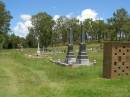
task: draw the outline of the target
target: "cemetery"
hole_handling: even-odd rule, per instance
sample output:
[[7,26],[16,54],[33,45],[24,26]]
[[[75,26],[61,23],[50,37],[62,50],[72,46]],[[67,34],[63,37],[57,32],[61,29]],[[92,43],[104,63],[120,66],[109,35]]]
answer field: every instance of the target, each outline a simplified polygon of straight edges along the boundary
[[[55,7],[52,8],[48,6],[41,8],[47,8],[51,10],[46,11],[42,10],[41,13],[39,7],[41,2],[37,5],[38,10],[35,9],[34,4],[36,7],[37,3],[33,1],[32,5],[25,5],[25,0],[21,1],[21,6],[18,2],[18,10],[14,9],[16,6],[16,0],[9,3],[5,0],[4,2],[0,0],[0,97],[130,97],[130,16],[126,9],[120,8],[113,12],[112,16],[106,19],[99,19],[98,13],[91,9],[82,10],[81,15],[73,15],[73,13],[66,15],[61,16],[57,15],[53,15],[56,10],[54,12]],[[20,17],[22,19],[18,19],[18,12],[26,12],[30,8],[31,15],[22,14]],[[62,6],[57,9],[64,9],[64,7]],[[13,23],[17,21],[15,28]],[[65,2],[66,6],[71,6]],[[58,2],[56,2],[60,5],[64,5]],[[78,5],[77,8],[81,8]],[[61,11],[63,14],[65,11]],[[77,4],[82,3],[78,2]],[[31,6],[33,6],[33,10]],[[24,9],[24,7],[28,9]]]
[[[83,65],[79,67],[65,67],[60,65],[56,65],[56,64],[49,61],[51,56],[55,61],[57,59],[64,60],[66,53],[59,53],[55,55],[49,55],[45,57],[41,58],[33,58],[25,57],[24,53],[25,54],[28,54],[35,53],[37,49],[25,49],[21,52],[14,50],[4,50],[0,52],[0,87],[1,85],[0,94],[3,96],[12,97],[15,95],[16,97],[20,95],[24,97],[25,96],[32,96],[32,97],[36,96],[45,97],[43,96],[56,97],[58,96],[63,97],[67,97],[65,96],[73,97],[77,96],[82,97],[84,97],[84,95],[89,95],[91,97],[95,97],[96,94],[100,97],[109,96],[122,97],[122,95],[126,95],[126,97],[129,97],[127,89],[129,89],[129,84],[130,76],[118,78],[110,79],[103,78],[103,49],[98,50],[96,53],[92,51],[88,51],[88,54],[90,61],[96,60],[96,64],[91,66],[87,66]],[[92,48],[99,46],[99,44],[88,44],[87,46],[89,49]],[[74,46],[74,48],[78,48],[78,46]],[[67,47],[66,47],[61,47],[65,49],[67,49]],[[120,87],[121,88],[116,88],[116,87]],[[61,48],[60,46],[59,49],[61,49]]]

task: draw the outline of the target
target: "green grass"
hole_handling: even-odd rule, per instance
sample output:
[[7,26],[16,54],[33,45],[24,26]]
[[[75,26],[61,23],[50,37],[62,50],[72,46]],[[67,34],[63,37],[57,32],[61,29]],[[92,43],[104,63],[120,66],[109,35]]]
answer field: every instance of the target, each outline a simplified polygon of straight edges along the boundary
[[[115,79],[111,80],[102,78],[102,50],[97,50],[99,51],[95,53],[91,51],[88,52],[90,60],[96,59],[97,60],[97,64],[95,66],[91,66],[87,67],[88,66],[83,66],[76,68],[66,67],[54,64],[49,61],[50,56],[54,59],[59,59],[57,58],[63,59],[65,55],[66,54],[49,55],[46,57],[39,59],[30,58],[24,55],[27,54],[34,53],[35,49],[26,49],[22,52],[15,50],[4,50],[0,51],[0,97],[130,97],[130,76],[123,78]],[[97,45],[95,44],[89,44],[88,47],[94,47]],[[56,49],[65,49],[65,47],[59,47]]]

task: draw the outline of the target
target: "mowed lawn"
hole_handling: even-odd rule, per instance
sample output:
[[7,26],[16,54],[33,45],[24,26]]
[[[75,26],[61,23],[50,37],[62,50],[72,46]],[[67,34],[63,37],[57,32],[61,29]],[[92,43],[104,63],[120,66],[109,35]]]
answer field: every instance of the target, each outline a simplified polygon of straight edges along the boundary
[[[90,60],[96,59],[98,63],[94,66],[83,66],[76,68],[60,66],[50,62],[49,60],[52,56],[52,59],[59,59],[57,58],[63,59],[65,55],[65,53],[54,54],[46,55],[45,57],[37,59],[38,58],[30,58],[26,55],[29,54],[34,53],[35,49],[26,49],[25,48],[23,52],[15,50],[1,50],[0,53],[0,97],[130,97],[130,75],[127,77],[116,79],[111,80],[102,78],[102,66],[103,56],[102,50],[98,49],[97,52],[94,52],[89,50],[88,52]],[[97,47],[97,45],[93,44],[89,44],[88,47]],[[57,47],[58,52],[59,50],[64,49],[67,47]]]

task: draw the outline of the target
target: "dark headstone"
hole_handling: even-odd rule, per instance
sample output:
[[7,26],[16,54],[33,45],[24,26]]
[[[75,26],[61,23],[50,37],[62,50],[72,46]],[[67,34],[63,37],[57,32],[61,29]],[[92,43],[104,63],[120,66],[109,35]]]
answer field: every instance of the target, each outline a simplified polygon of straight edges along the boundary
[[71,64],[75,63],[76,59],[74,54],[73,51],[73,33],[71,28],[67,35],[68,45],[67,54],[65,59],[65,63],[70,64]]
[[76,64],[89,65],[89,61],[86,49],[85,38],[85,34],[82,30],[83,28],[82,27],[82,23],[81,25],[81,29],[80,42],[79,52],[77,58],[76,62],[78,63]]

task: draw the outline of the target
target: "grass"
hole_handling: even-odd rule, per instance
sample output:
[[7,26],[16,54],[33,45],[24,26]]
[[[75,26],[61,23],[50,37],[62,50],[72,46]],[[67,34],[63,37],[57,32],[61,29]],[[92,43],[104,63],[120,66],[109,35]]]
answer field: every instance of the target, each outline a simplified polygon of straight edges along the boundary
[[[66,54],[47,55],[49,56],[39,59],[30,58],[24,55],[27,54],[34,53],[35,49],[26,49],[22,52],[15,50],[4,50],[0,51],[0,97],[130,97],[130,76],[123,78],[115,79],[111,80],[102,78],[102,62],[103,58],[102,54],[102,50],[99,49],[96,53],[89,51],[88,52],[90,60],[96,59],[98,63],[94,66],[88,66],[90,67],[83,66],[76,68],[66,67],[54,64],[49,61],[50,56],[54,59],[63,59],[65,55]],[[97,46],[97,44],[90,44],[89,43],[88,48]],[[65,47],[57,47],[58,50],[63,49],[65,49]]]

